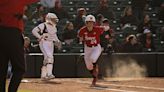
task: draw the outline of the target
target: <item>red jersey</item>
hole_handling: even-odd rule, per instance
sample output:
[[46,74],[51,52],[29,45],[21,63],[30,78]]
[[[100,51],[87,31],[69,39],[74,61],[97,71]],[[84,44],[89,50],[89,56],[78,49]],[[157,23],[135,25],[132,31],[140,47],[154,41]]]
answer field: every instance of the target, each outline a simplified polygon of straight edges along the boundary
[[90,46],[95,46],[99,44],[100,44],[100,36],[103,32],[103,28],[96,26],[94,26],[92,31],[88,31],[87,27],[86,26],[82,28],[81,28],[78,35],[80,36],[78,37],[82,37],[84,42],[86,45],[92,47]]
[[24,27],[22,18],[24,13],[24,8],[26,5],[39,1],[37,0],[0,0],[0,26],[13,27],[20,29],[22,32],[24,28]]

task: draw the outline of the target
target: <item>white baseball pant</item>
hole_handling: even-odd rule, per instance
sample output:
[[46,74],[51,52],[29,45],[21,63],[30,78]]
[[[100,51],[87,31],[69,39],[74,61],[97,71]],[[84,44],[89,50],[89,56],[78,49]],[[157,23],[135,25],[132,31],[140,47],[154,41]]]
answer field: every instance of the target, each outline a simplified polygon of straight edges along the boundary
[[41,40],[39,44],[40,49],[42,52],[44,56],[43,65],[41,71],[41,76],[42,78],[47,76],[52,75],[53,68],[54,58],[53,54],[54,52],[54,45],[53,41]]
[[101,47],[99,43],[97,46],[93,47],[89,47],[85,45],[84,50],[85,55],[84,56],[85,63],[88,70],[93,70],[93,63],[96,63],[100,55],[102,50],[101,51]]

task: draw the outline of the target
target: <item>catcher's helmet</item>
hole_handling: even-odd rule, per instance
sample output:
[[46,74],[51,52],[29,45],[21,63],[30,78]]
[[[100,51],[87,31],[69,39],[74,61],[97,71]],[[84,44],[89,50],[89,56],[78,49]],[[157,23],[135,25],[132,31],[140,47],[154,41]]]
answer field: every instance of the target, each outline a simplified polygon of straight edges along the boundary
[[[57,23],[59,20],[57,16],[55,15],[57,14],[52,13],[48,13],[46,16],[45,20],[48,22],[53,22]],[[54,20],[55,20],[55,21],[54,22]]]

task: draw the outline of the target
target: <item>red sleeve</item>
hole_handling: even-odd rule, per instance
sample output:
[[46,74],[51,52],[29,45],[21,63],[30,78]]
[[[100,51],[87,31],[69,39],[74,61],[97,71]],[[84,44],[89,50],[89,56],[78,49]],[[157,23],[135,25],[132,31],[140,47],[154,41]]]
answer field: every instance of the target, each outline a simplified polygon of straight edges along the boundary
[[84,32],[83,29],[80,29],[79,33],[78,34],[79,37],[82,37]]

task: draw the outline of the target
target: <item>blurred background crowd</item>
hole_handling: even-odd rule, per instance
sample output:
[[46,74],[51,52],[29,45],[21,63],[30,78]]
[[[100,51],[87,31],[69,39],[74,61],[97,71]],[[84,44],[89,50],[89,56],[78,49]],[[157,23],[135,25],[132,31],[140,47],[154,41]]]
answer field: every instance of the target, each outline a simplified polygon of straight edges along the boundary
[[23,17],[25,24],[25,29],[24,34],[31,39],[31,43],[29,49],[28,47],[28,52],[40,52],[38,45],[37,39],[33,36],[31,30],[37,25],[45,21],[44,19],[45,15],[49,12],[54,13],[58,16],[59,22],[57,26],[58,30],[57,34],[62,42],[62,50],[55,50],[56,53],[83,53],[83,46],[78,40],[77,34],[80,28],[84,26],[85,22],[84,21],[87,14],[92,14],[96,17],[96,21],[95,26],[104,26],[104,32],[101,37],[101,45],[103,48],[103,52],[108,53],[118,52],[119,53],[123,52],[127,53],[142,52],[160,52],[164,51],[164,0],[57,0],[53,3],[55,3],[55,7],[45,7],[46,5],[42,6],[39,2],[29,6],[24,7],[25,13]]

